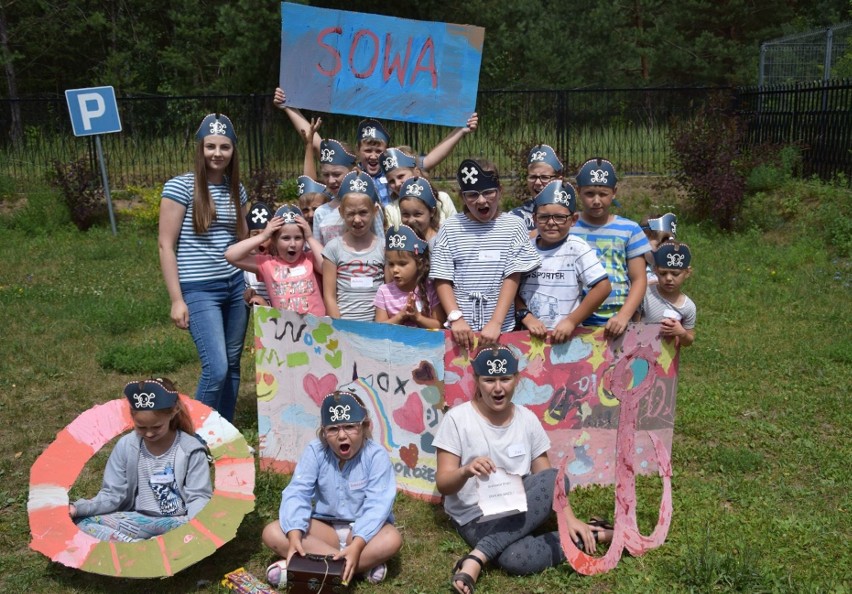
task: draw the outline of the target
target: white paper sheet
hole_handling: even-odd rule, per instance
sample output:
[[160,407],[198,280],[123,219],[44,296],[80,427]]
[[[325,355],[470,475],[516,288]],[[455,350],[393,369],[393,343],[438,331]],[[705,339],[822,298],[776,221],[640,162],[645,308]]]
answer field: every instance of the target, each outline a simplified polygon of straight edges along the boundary
[[501,516],[511,515],[527,511],[527,500],[521,476],[508,473],[501,469],[497,470],[484,479],[478,479],[479,506],[484,514],[480,521],[489,521]]

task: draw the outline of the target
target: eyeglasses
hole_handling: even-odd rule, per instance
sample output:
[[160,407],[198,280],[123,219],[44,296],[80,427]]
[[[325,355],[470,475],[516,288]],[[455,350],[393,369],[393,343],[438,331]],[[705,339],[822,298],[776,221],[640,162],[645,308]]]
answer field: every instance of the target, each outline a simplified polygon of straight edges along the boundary
[[539,181],[546,184],[558,177],[554,175],[528,175],[526,178],[527,181],[531,183],[536,183],[534,182]]
[[487,200],[493,199],[497,196],[498,190],[496,189],[488,189],[480,192],[473,190],[465,191],[461,192],[462,196],[464,200],[475,201],[481,196]]
[[360,429],[361,425],[360,423],[356,424],[350,424],[338,425],[327,427],[324,430],[327,435],[334,437],[338,435],[341,431],[348,435],[352,435],[356,433]]
[[551,220],[559,225],[565,224],[571,217],[570,215],[554,214],[535,214],[535,219],[538,224],[545,224]]

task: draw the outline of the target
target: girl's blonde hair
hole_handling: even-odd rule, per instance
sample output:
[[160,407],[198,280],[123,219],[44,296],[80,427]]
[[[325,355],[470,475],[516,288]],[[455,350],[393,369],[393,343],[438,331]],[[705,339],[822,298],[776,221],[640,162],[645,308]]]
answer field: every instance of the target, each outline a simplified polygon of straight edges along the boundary
[[[207,232],[217,215],[215,205],[210,195],[207,177],[207,169],[204,154],[204,140],[197,141],[194,165],[193,217],[193,228],[196,234],[203,234]],[[236,215],[237,235],[238,239],[243,239],[248,236],[247,224],[243,215],[240,197],[239,162],[237,146],[234,142],[231,159],[225,171],[225,177],[229,184],[229,193]]]

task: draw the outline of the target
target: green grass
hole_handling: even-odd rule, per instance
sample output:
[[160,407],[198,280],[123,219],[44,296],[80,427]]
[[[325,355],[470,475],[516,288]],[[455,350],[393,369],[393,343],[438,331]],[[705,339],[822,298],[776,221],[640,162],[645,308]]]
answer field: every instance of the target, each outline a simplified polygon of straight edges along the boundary
[[[612,573],[582,578],[563,566],[527,578],[512,578],[491,568],[481,578],[477,592],[549,593],[554,592],[848,592],[852,522],[848,389],[852,382],[852,348],[849,305],[852,276],[849,261],[827,252],[816,228],[808,235],[795,235],[786,227],[723,236],[702,225],[681,224],[679,235],[693,247],[695,272],[685,289],[698,305],[697,343],[682,353],[673,453],[674,518],[667,543],[639,558],[624,557]],[[101,227],[81,234],[59,218],[46,230],[0,220],[0,324],[0,540],[0,592],[223,592],[217,582],[225,572],[244,565],[259,576],[272,557],[260,544],[260,529],[275,517],[286,477],[268,473],[258,474],[256,511],[246,518],[236,538],[211,557],[165,581],[137,581],[106,578],[65,568],[28,549],[27,501],[29,468],[60,429],[93,404],[119,397],[124,383],[140,374],[168,371],[183,391],[193,393],[198,370],[191,340],[168,321],[168,301],[158,267],[155,230],[120,220],[118,237]],[[395,512],[406,543],[391,565],[391,578],[378,587],[357,584],[355,592],[447,593],[451,564],[467,550],[438,507],[399,495]],[[253,389],[254,366],[248,348],[243,363],[243,382],[236,423],[252,443],[257,443],[257,423]],[[572,502],[579,515],[612,515],[613,493],[608,487],[573,491]],[[661,491],[658,479],[638,478],[639,528],[650,533]],[[631,216],[673,200],[638,182],[622,199]],[[104,451],[90,463],[74,487],[74,496],[95,493],[106,456]],[[49,193],[29,196],[42,212],[51,212]]]

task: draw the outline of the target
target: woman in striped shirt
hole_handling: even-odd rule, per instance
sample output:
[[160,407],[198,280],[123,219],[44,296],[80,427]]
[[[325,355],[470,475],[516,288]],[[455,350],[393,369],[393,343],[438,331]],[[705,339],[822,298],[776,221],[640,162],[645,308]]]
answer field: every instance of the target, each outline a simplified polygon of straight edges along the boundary
[[204,118],[196,135],[195,170],[173,178],[164,185],[160,209],[158,244],[162,271],[171,302],[171,318],[178,328],[189,329],[197,348],[201,362],[201,372],[195,398],[217,410],[225,418],[233,421],[240,380],[240,360],[249,312],[242,301],[243,277],[241,271],[225,261],[224,252],[230,245],[247,236],[245,213],[247,194],[240,181],[236,137],[231,121],[222,114],[210,114]]

